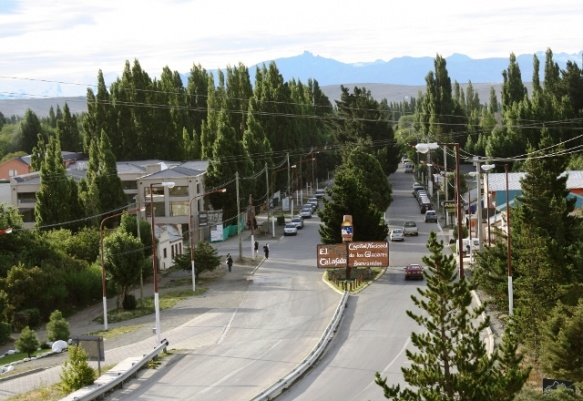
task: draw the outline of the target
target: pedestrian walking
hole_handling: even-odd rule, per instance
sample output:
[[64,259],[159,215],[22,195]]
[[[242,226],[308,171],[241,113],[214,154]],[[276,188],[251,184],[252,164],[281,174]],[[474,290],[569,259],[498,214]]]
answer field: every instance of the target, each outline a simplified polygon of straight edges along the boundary
[[265,244],[267,245],[264,245],[263,249],[264,251],[265,259],[268,259],[269,257],[269,244]]
[[254,246],[254,257],[257,257],[258,253],[259,245],[258,241],[255,241]]
[[227,261],[228,271],[231,272],[232,270],[233,260],[230,254],[230,252],[227,256]]

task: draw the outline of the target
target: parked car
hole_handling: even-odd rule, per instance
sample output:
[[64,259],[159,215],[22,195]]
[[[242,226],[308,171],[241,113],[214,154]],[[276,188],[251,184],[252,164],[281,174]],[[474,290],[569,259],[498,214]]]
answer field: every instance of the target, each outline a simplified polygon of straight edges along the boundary
[[314,205],[314,209],[318,209],[319,205],[319,202],[317,197],[312,197],[307,200],[307,203],[312,204]]
[[286,223],[284,227],[284,236],[292,236],[297,235],[298,231],[298,230],[295,224],[293,223]]
[[318,188],[315,193],[315,197],[319,199],[325,196],[326,192],[325,193],[325,188]]
[[434,222],[437,223],[438,219],[438,218],[437,214],[435,210],[427,210],[425,213],[425,221],[426,223],[430,222]]
[[399,228],[394,228],[390,233],[389,237],[390,241],[404,241],[404,234],[403,229]]
[[416,192],[420,190],[424,190],[425,189],[423,185],[417,182],[415,182],[412,186],[412,192],[413,196],[416,196]]
[[432,210],[433,208],[433,206],[430,199],[427,197],[423,197],[419,199],[420,210],[421,214],[425,214],[428,210]]
[[403,226],[403,232],[405,236],[418,236],[418,228],[415,222],[413,221],[406,221]]
[[316,205],[312,203],[306,203],[301,207],[304,208],[310,208],[314,213],[316,210]]
[[404,168],[404,172],[407,173],[413,173],[413,164],[411,163],[405,163]]
[[421,265],[417,264],[408,264],[405,268],[405,280],[413,279],[422,280],[423,280],[424,276],[423,275],[423,268]]
[[298,229],[302,229],[304,227],[303,218],[302,216],[296,216],[292,217],[290,222],[294,224],[295,224]]
[[303,207],[300,212],[300,216],[304,218],[311,218],[313,214],[313,210],[311,206],[306,206],[308,207]]

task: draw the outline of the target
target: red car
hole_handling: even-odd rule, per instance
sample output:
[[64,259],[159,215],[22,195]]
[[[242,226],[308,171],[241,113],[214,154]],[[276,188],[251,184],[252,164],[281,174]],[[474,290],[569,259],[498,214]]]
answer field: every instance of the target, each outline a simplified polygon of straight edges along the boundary
[[421,265],[417,264],[410,264],[405,267],[405,280],[414,279],[423,280],[424,276],[423,275],[423,268]]

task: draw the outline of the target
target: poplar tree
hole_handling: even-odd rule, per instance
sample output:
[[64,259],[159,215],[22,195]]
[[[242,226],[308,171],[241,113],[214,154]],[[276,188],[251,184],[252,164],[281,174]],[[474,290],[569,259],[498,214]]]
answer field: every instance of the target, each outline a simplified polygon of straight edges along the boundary
[[502,346],[490,356],[479,334],[489,326],[489,318],[482,320],[480,316],[484,310],[485,306],[473,307],[471,291],[475,287],[466,279],[458,280],[454,255],[443,255],[443,241],[438,241],[436,232],[431,232],[427,244],[431,255],[422,257],[427,269],[424,273],[427,287],[417,289],[419,296],[411,296],[415,305],[420,309],[421,313],[407,311],[408,316],[415,320],[424,330],[411,334],[411,341],[417,350],[406,350],[406,354],[412,365],[401,368],[405,380],[409,386],[402,390],[400,385],[388,386],[379,373],[376,374],[376,383],[383,388],[385,398],[395,400],[450,400],[479,401],[511,401],[520,390],[528,377],[530,369],[521,369],[521,356],[516,353],[517,341],[511,326],[507,329]]
[[76,117],[71,115],[69,107],[67,103],[64,104],[62,115],[62,119],[57,120],[57,135],[59,135],[62,149],[73,152],[78,152],[82,150],[82,145]]
[[19,148],[28,154],[32,153],[33,149],[37,143],[37,136],[40,134],[44,136],[40,121],[35,113],[28,108],[25,112],[23,120],[20,124],[20,129],[18,135],[20,140],[20,144]]
[[60,144],[58,137],[51,137],[47,146],[46,153],[40,169],[40,188],[36,195],[35,214],[35,219],[37,228],[47,229],[51,226],[58,225],[65,222],[69,222],[71,218],[71,192],[70,185],[62,159]]
[[100,210],[103,219],[108,214],[114,214],[129,203],[123,189],[122,183],[118,175],[115,157],[111,149],[108,135],[103,130],[99,144],[98,163],[98,167],[96,179]]

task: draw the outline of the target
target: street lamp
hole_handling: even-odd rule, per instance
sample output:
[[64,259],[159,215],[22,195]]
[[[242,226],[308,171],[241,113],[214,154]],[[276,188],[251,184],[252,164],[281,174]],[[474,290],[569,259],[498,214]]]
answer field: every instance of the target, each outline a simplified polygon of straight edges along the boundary
[[509,195],[508,164],[505,164],[506,198],[506,210],[507,244],[507,270],[508,280],[509,316],[513,316],[513,285],[511,257],[511,244],[510,221],[510,210]]
[[490,211],[490,201],[489,194],[490,190],[489,185],[489,171],[496,167],[495,166],[494,164],[486,164],[481,166],[482,170],[486,171],[486,194],[487,200],[486,198],[487,212],[487,219],[488,225],[487,223],[488,237],[488,244],[490,247],[491,243],[490,220],[489,209]]
[[154,278],[154,295],[156,328],[157,344],[160,344],[160,310],[158,288],[158,271],[156,251],[155,222],[154,210],[153,193],[153,188],[155,185],[159,185],[163,187],[173,188],[176,184],[173,182],[163,182],[159,183],[150,183],[150,202],[151,224],[152,246],[152,259]]
[[101,258],[102,280],[102,291],[103,305],[104,327],[104,331],[108,331],[107,303],[106,278],[105,270],[104,253],[104,249],[103,240],[104,242],[103,233],[104,223],[108,220],[118,217],[125,213],[137,213],[145,210],[145,206],[140,208],[133,209],[119,213],[106,217],[101,221],[100,228],[100,242]]
[[455,159],[456,163],[455,178],[455,197],[456,211],[458,235],[458,243],[457,247],[459,256],[459,275],[460,279],[464,279],[463,256],[462,220],[462,214],[460,194],[461,190],[460,177],[459,143],[418,143],[415,147],[418,152],[423,153],[427,153],[431,150],[437,149],[440,146],[454,146],[455,150]]
[[195,279],[195,272],[194,249],[195,245],[194,236],[195,230],[194,223],[194,219],[192,211],[192,204],[194,200],[204,197],[204,196],[216,193],[222,193],[226,192],[226,188],[223,188],[216,190],[205,193],[195,196],[190,200],[189,207],[189,216],[190,238],[190,254],[191,258],[192,278],[192,285],[193,291],[194,293],[196,288]]
[[12,228],[10,227],[4,229],[0,229],[0,235],[8,234],[12,233]]

